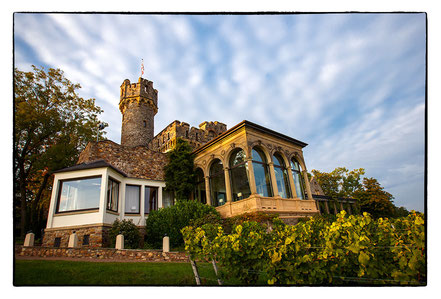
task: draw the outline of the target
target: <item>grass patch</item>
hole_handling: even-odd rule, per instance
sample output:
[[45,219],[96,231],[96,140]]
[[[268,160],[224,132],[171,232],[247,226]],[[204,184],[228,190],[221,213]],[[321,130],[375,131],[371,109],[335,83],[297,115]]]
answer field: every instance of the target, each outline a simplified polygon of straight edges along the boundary
[[[135,262],[131,263],[119,262],[94,262],[72,261],[44,260],[15,260],[14,286],[67,286],[71,285],[82,286],[90,286],[94,285],[107,286],[116,285],[121,286],[128,285],[132,286],[136,285],[149,286],[157,285],[172,286],[185,286],[196,285],[195,281],[190,263],[163,263]],[[198,267],[201,278],[202,285],[217,285],[216,277],[210,263],[198,263]],[[232,279],[226,279],[224,285],[239,285],[239,282]],[[265,285],[266,280],[262,277],[257,284]]]

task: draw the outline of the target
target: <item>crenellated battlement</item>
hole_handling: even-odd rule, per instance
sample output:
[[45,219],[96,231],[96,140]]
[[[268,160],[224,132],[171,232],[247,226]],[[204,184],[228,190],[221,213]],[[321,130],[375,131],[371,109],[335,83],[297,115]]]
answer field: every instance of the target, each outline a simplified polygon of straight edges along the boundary
[[131,83],[129,79],[125,79],[120,88],[120,99],[119,108],[122,113],[124,113],[128,103],[137,102],[138,104],[145,103],[152,107],[156,115],[158,108],[158,91],[153,88],[153,82],[146,79],[140,77],[137,83]]
[[151,149],[162,152],[169,151],[175,147],[177,138],[181,138],[188,141],[192,148],[197,148],[221,134],[227,130],[227,126],[224,124],[216,121],[210,122],[205,121],[198,126],[200,128],[192,127],[187,123],[176,120],[171,123],[158,134],[153,139],[149,146]]

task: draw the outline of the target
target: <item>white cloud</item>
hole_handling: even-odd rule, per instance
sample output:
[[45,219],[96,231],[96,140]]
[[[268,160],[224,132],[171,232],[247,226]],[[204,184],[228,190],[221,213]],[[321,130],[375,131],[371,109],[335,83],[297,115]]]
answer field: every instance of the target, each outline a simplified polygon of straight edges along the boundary
[[[196,125],[205,120],[218,120],[231,126],[244,119],[251,120],[311,144],[304,150],[308,167],[328,171],[338,166],[353,168],[365,167],[369,175],[377,177],[383,185],[396,193],[396,201],[422,206],[422,193],[411,193],[416,199],[410,199],[404,190],[404,182],[422,181],[421,157],[424,147],[423,115],[424,105],[424,18],[400,15],[350,15],[230,16],[120,15],[41,15],[24,14],[16,16],[14,33],[35,53],[35,57],[23,47],[16,46],[16,64],[24,69],[28,63],[41,63],[63,69],[68,78],[82,85],[81,96],[96,97],[98,105],[106,108],[102,119],[110,123],[108,138],[119,141],[121,117],[117,107],[119,99],[119,86],[125,78],[136,81],[140,73],[140,60],[145,59],[145,77],[153,81],[159,92],[159,111],[155,119],[155,133],[176,119]],[[410,162],[411,155],[420,157]],[[421,184],[416,183],[415,188],[420,191]]]

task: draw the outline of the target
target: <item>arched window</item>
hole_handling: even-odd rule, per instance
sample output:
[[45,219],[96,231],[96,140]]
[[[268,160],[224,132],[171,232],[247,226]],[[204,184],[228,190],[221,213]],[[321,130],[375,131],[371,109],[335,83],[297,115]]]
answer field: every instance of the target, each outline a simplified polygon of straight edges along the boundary
[[195,172],[195,183],[194,196],[195,200],[200,202],[206,204],[206,197],[205,180],[203,171],[201,168],[197,168]]
[[230,178],[232,190],[233,201],[235,201],[243,199],[248,198],[251,194],[249,183],[249,176],[247,164],[245,158],[246,156],[244,150],[239,148],[234,151],[230,157],[229,161],[230,173]]
[[283,159],[280,154],[276,153],[273,157],[274,165],[275,176],[277,184],[278,190],[279,195],[283,198],[291,198],[290,185],[289,186],[288,172]]
[[299,197],[301,199],[305,199],[302,175],[301,174],[301,169],[299,164],[298,161],[293,158],[291,161],[292,174],[293,176],[295,187],[296,193],[298,198]]
[[265,197],[272,197],[271,179],[270,178],[269,170],[266,158],[263,152],[258,148],[252,148],[252,160],[256,185],[257,193]]
[[210,189],[211,201],[213,206],[220,206],[226,204],[226,196],[225,177],[222,163],[219,159],[215,159],[210,168]]

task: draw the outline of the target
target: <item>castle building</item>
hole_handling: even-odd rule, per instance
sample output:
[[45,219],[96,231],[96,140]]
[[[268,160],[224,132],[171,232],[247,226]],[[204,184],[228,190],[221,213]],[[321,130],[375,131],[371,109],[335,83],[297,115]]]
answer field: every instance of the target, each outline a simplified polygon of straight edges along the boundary
[[[55,175],[47,225],[43,240],[43,246],[54,247],[67,247],[69,235],[76,232],[80,245],[86,247],[105,247],[109,245],[108,231],[115,220],[131,219],[142,231],[150,211],[171,205],[175,202],[171,194],[165,190],[164,167],[167,163],[166,152],[174,148],[178,137],[187,140],[192,147],[195,158],[196,183],[193,198],[216,208],[224,218],[250,212],[277,213],[285,222],[294,222],[301,217],[311,216],[319,213],[319,207],[313,197],[302,150],[308,144],[248,121],[243,121],[228,130],[225,124],[218,122],[204,122],[197,128],[176,120],[154,137],[154,117],[158,110],[158,91],[153,88],[153,82],[140,78],[136,84],[126,79],[121,86],[119,108],[122,114],[121,145],[109,140],[89,143],[80,155],[77,165],[57,171]],[[314,186],[315,193],[320,193],[319,186]]]

